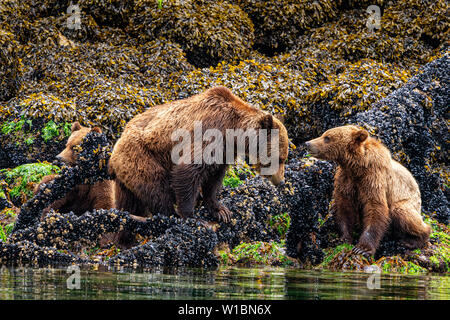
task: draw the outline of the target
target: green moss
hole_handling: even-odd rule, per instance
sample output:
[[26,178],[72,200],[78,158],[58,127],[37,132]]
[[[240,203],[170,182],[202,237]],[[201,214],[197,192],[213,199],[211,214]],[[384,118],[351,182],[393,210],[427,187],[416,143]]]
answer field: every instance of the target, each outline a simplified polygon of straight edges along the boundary
[[57,126],[53,121],[49,121],[42,130],[42,136],[44,141],[46,142],[58,136],[59,136],[58,124]]
[[332,260],[338,255],[346,251],[353,249],[353,245],[348,244],[344,243],[333,248],[328,248],[324,250],[325,256],[322,262],[319,266],[319,268],[327,268]]
[[247,177],[251,176],[255,176],[255,173],[251,170],[249,166],[245,164],[238,164],[229,168],[227,171],[223,180],[223,186],[227,186],[233,188],[234,188],[242,184]]
[[57,173],[61,170],[58,167],[46,162],[25,164],[12,169],[2,169],[0,172],[8,186],[7,193],[10,198],[14,200],[19,200],[23,202],[32,197],[34,185],[40,181],[44,176]]
[[8,238],[12,231],[14,226],[14,222],[16,218],[16,212],[12,209],[8,208],[4,208],[0,213],[0,240],[6,242],[7,238]]
[[289,229],[291,221],[290,215],[288,213],[285,213],[277,215],[271,217],[269,221],[269,225],[277,231],[283,240],[286,236],[286,234]]
[[42,137],[45,142],[49,142],[48,141],[62,136],[64,138],[69,137],[71,133],[71,124],[67,122],[63,124],[56,124],[54,121],[50,120],[42,129]]
[[284,241],[278,242],[265,242],[257,241],[259,242],[242,243],[234,248],[229,254],[225,251],[219,251],[219,256],[223,264],[229,265],[232,264],[261,265],[285,266],[291,266],[296,263],[285,254],[285,245]]
[[402,257],[398,256],[394,256],[390,257],[384,257],[378,260],[376,263],[384,273],[392,273],[415,274],[425,273],[429,271],[425,268],[411,261],[405,261]]
[[450,272],[450,234],[447,232],[442,231],[438,232],[433,232],[430,236],[431,241],[433,242],[436,247],[433,255],[429,259],[436,269],[444,269],[448,272]]

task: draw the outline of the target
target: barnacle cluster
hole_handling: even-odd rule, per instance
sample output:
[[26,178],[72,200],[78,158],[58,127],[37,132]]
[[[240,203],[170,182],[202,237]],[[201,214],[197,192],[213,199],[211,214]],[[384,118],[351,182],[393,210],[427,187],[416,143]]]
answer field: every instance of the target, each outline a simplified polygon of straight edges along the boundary
[[[168,266],[173,267],[189,266],[206,268],[211,267],[216,267],[218,264],[218,259],[214,253],[214,249],[217,244],[217,236],[214,231],[204,226],[198,221],[191,219],[183,220],[179,218],[169,217],[159,217],[151,220],[154,226],[160,230],[160,234],[153,239],[143,244],[121,252],[109,260],[109,264],[114,265],[134,267]],[[170,227],[163,229],[168,224],[159,224],[159,219],[171,220]]]

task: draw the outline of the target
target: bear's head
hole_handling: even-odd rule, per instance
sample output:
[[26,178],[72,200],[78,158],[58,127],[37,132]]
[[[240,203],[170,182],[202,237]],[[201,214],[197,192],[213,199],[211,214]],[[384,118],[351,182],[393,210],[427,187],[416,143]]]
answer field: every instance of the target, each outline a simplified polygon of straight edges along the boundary
[[325,160],[334,161],[340,164],[344,164],[355,157],[358,151],[367,140],[369,136],[368,132],[353,125],[347,125],[345,126],[337,127],[328,130],[319,137],[315,139],[306,142],[306,145],[311,155],[319,159]]
[[[285,164],[289,150],[289,140],[287,130],[281,121],[275,117],[269,114],[265,114],[260,120],[260,129],[267,129],[267,143],[265,152],[270,161],[262,161],[261,156],[261,150],[259,150],[258,158],[258,162],[255,167],[258,172],[263,176],[269,179],[274,185],[278,185],[284,180]],[[273,139],[278,140],[277,145],[273,146]],[[275,156],[271,156],[273,152]]]
[[56,156],[57,159],[62,161],[70,165],[74,165],[76,162],[76,155],[74,151],[74,147],[81,144],[84,137],[90,132],[95,132],[102,133],[102,130],[98,127],[90,128],[81,126],[79,122],[73,122],[71,129],[71,134],[66,144],[65,149],[61,153]]

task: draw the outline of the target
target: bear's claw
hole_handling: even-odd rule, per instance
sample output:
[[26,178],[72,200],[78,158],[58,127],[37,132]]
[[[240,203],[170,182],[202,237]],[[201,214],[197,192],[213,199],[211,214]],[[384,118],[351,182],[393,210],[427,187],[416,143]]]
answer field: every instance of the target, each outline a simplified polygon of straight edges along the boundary
[[216,218],[220,221],[227,223],[231,221],[232,212],[229,209],[222,205],[220,205],[220,207],[215,210],[213,214],[215,218]]
[[357,245],[358,246],[355,246],[352,250],[353,253],[355,254],[359,254],[365,256],[363,257],[368,257],[372,254],[370,254],[370,250],[367,250],[363,248],[362,247]]

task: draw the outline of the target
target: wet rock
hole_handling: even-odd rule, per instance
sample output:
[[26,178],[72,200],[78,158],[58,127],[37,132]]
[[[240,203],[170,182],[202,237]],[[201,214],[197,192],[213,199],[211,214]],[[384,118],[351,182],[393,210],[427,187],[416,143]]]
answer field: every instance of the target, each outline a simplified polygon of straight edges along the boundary
[[0,264],[3,265],[26,266],[44,267],[53,266],[61,266],[73,264],[75,263],[80,264],[84,262],[83,260],[73,256],[73,255],[60,252],[54,248],[40,247],[26,240],[16,243],[8,243],[0,242]]
[[297,258],[304,263],[308,262],[315,265],[321,262],[323,258],[323,253],[321,247],[327,245],[321,241],[320,228],[328,213],[333,187],[333,171],[334,166],[328,162],[306,158],[291,160],[286,168],[285,175],[286,184],[283,193],[283,203],[287,204],[291,218],[291,223],[286,240],[286,248],[287,254],[291,257]]
[[[213,230],[207,228],[200,222],[193,219],[184,220],[177,218],[171,218],[173,224],[162,233],[146,243],[121,252],[116,256],[110,259],[109,263],[115,265],[137,267],[166,266],[178,267],[182,266],[201,267],[205,268],[218,266],[218,258],[213,254],[214,249],[217,244],[217,236]],[[157,224],[154,226],[161,226]]]

